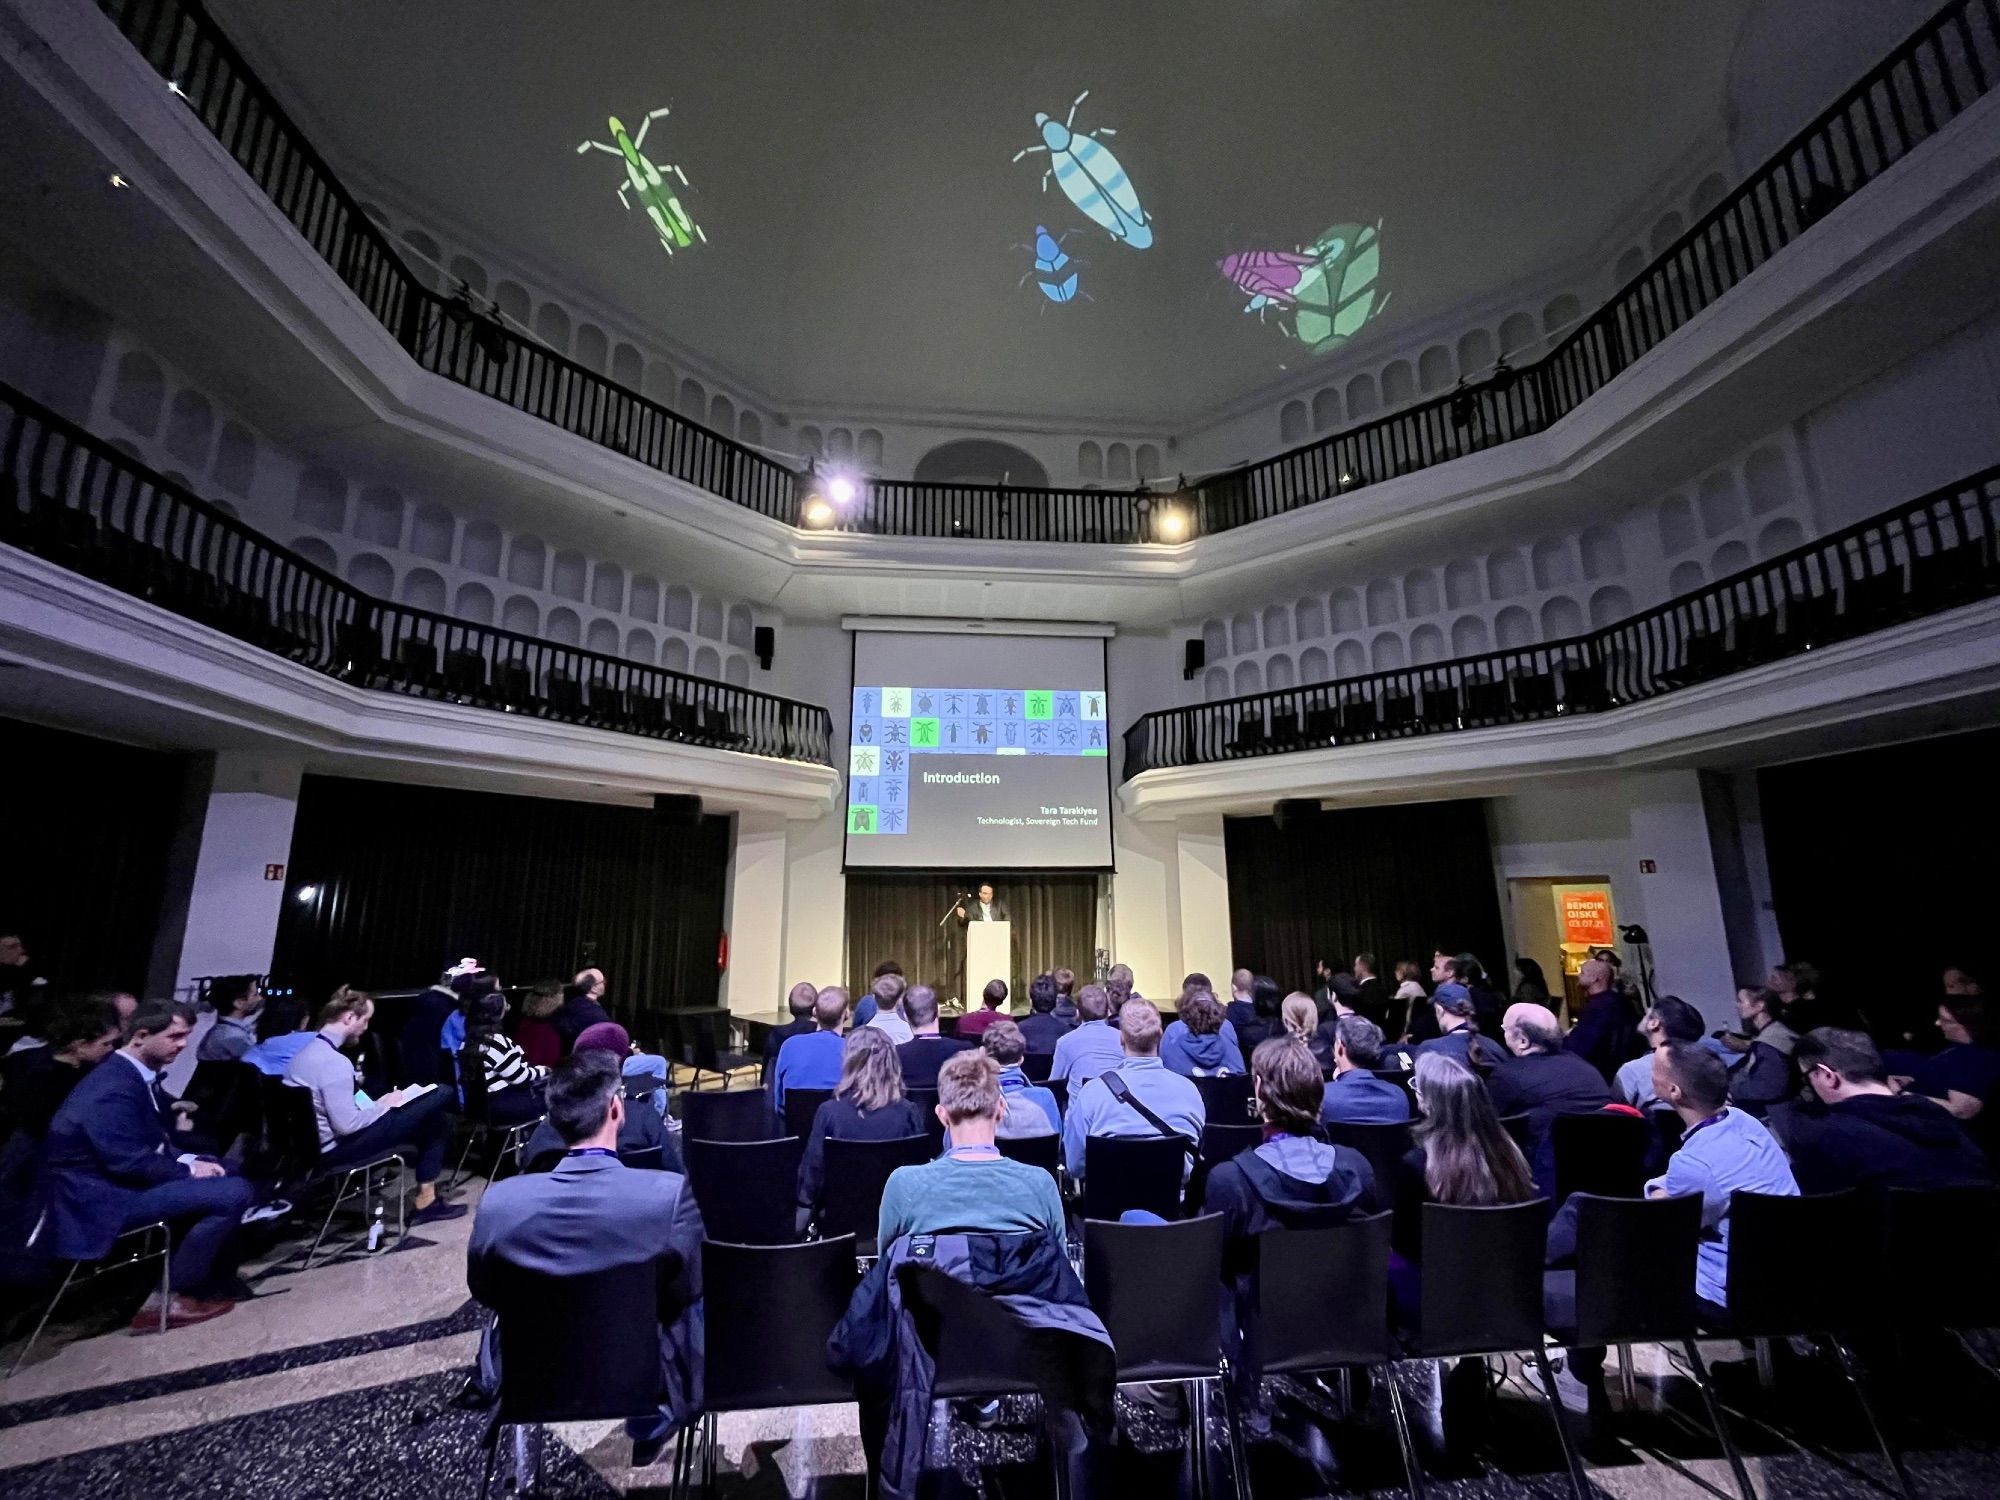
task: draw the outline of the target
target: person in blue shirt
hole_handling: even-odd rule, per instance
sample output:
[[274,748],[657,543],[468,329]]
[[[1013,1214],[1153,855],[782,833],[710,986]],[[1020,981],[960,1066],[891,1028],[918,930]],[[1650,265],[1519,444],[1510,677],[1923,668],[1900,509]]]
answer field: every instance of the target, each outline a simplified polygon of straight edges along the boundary
[[1165,1068],[1159,1056],[1162,1028],[1158,1010],[1148,1001],[1132,1000],[1122,1007],[1114,1034],[1121,1042],[1120,1064],[1091,1079],[1072,1097],[1063,1132],[1065,1164],[1072,1181],[1083,1181],[1087,1140],[1092,1137],[1157,1138],[1161,1132],[1133,1107],[1118,1099],[1109,1085],[1114,1075],[1130,1095],[1162,1120],[1176,1134],[1198,1144],[1205,1126],[1205,1104],[1193,1082]]
[[311,1010],[304,998],[294,993],[267,998],[257,1020],[257,1042],[245,1052],[240,1060],[271,1076],[283,1078],[291,1060],[317,1036],[317,1029],[312,1026]]
[[1184,990],[1180,1003],[1179,1018],[1165,1028],[1160,1049],[1162,1063],[1181,1076],[1217,1076],[1246,1073],[1245,1063],[1220,1001],[1206,988]]
[[1021,1028],[1011,1017],[1000,1016],[989,1023],[980,1040],[984,1050],[1000,1067],[1000,1086],[1008,1108],[998,1127],[999,1137],[1007,1139],[1058,1135],[1063,1117],[1053,1092],[1030,1081],[1021,1065],[1028,1049]]
[[1124,1056],[1115,1019],[1111,1019],[1110,995],[1105,986],[1092,984],[1084,986],[1077,996],[1079,1023],[1075,1029],[1059,1039],[1054,1052],[1050,1075],[1052,1080],[1068,1081],[1072,1095],[1090,1080],[1120,1064]]
[[1356,1013],[1339,1016],[1334,1024],[1334,1076],[1325,1089],[1319,1117],[1327,1123],[1404,1123],[1410,1119],[1409,1097],[1400,1086],[1374,1076],[1372,1070],[1381,1064],[1384,1035],[1375,1023]]
[[819,991],[812,1010],[816,1031],[786,1039],[778,1052],[772,1071],[773,1108],[782,1116],[786,1088],[833,1090],[841,1079],[843,1048],[841,1029],[847,1013],[847,991],[836,985]]

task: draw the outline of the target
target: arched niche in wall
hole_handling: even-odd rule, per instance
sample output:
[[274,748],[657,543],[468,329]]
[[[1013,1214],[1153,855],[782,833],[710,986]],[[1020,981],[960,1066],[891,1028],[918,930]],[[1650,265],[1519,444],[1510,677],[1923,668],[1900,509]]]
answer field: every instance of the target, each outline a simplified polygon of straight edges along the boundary
[[357,498],[354,516],[354,534],[358,540],[371,545],[401,548],[404,519],[404,501],[399,491],[385,484],[364,488]]
[[541,622],[540,609],[535,601],[523,595],[513,595],[508,598],[502,610],[501,624],[504,629],[525,635],[533,636],[540,634]]
[[1662,255],[1679,239],[1685,228],[1685,222],[1677,211],[1670,210],[1654,223],[1649,239],[1649,245],[1652,257],[1656,258]]
[[339,574],[338,560],[333,548],[320,538],[309,536],[302,536],[294,539],[290,544],[290,549],[306,560],[332,573]]
[[1312,403],[1311,412],[1313,429],[1317,433],[1323,433],[1339,425],[1341,418],[1341,406],[1339,394],[1336,388],[1330,386],[1315,393]]
[[1263,690],[1261,669],[1256,661],[1238,661],[1234,669],[1232,687],[1234,697],[1257,693]]
[[735,404],[725,395],[716,394],[711,398],[708,419],[710,427],[718,433],[726,435],[733,434],[736,422]]
[[345,529],[347,482],[341,474],[324,466],[311,466],[302,471],[296,487],[293,514],[296,521],[323,532],[338,533]]
[[1298,600],[1293,609],[1295,638],[1301,642],[1323,638],[1327,632],[1327,621],[1324,603],[1316,597],[1308,597]]
[[453,612],[458,618],[479,625],[492,625],[494,621],[495,601],[491,590],[483,584],[473,582],[462,585],[455,596]]
[[581,620],[576,612],[563,606],[550,609],[546,618],[545,631],[546,638],[555,644],[576,647],[582,645]]
[[1436,575],[1429,568],[1418,568],[1410,571],[1403,580],[1403,592],[1406,617],[1413,619],[1435,614],[1441,606]]
[[1457,363],[1459,375],[1465,380],[1474,382],[1484,379],[1496,362],[1497,356],[1493,334],[1484,328],[1474,328],[1460,337],[1457,347]]
[[1410,641],[1411,662],[1416,665],[1427,665],[1439,662],[1446,658],[1446,645],[1443,633],[1436,625],[1427,623],[1418,626],[1411,632]]
[[1788,517],[1781,517],[1763,528],[1757,539],[1757,552],[1760,560],[1767,560],[1802,546],[1806,540],[1803,529],[1797,521]]
[[656,623],[660,617],[660,585],[657,579],[648,574],[637,574],[632,577],[626,612],[633,617]]
[[431,568],[418,567],[410,569],[403,579],[400,592],[400,601],[410,607],[440,612],[445,612],[447,593],[443,578]]
[[621,646],[620,631],[614,622],[597,617],[589,622],[585,636],[585,645],[588,650],[615,656],[619,654]]
[[462,534],[460,549],[460,564],[467,571],[486,577],[499,576],[503,541],[499,527],[490,521],[475,520],[467,523]]
[[747,605],[739,603],[730,607],[727,613],[724,639],[729,646],[744,651],[752,650],[754,629],[753,613]]
[[1290,611],[1286,606],[1274,604],[1263,610],[1261,626],[1262,644],[1267,648],[1289,645],[1291,641],[1291,624]]
[[634,346],[621,342],[613,348],[610,369],[611,377],[614,382],[628,390],[637,391],[642,389],[644,361],[640,353]]
[[212,470],[217,485],[238,496],[248,498],[254,485],[258,450],[255,438],[246,428],[233,421],[225,421],[219,435]]
[[1697,504],[1704,536],[1712,540],[1740,524],[1743,518],[1743,507],[1740,491],[1734,473],[1723,468],[1702,477],[1697,488]]
[[1625,565],[1621,538],[1615,528],[1607,525],[1594,525],[1582,532],[1579,541],[1584,577],[1594,582],[1619,576],[1625,571]]
[[1336,644],[1333,659],[1333,680],[1348,679],[1365,675],[1369,670],[1367,657],[1360,642],[1354,639],[1343,639]]
[[1296,669],[1290,655],[1280,652],[1270,657],[1265,666],[1265,686],[1268,691],[1278,691],[1292,688],[1297,685]]
[[1212,662],[1225,659],[1229,655],[1227,623],[1220,620],[1208,620],[1202,627],[1202,636],[1205,660]]
[[162,367],[150,355],[138,350],[130,350],[122,356],[116,369],[110,415],[129,430],[150,438],[159,428],[165,397],[165,382]]
[[1662,550],[1669,557],[1685,552],[1694,546],[1699,538],[1692,508],[1684,495],[1676,493],[1666,497],[1659,503],[1656,516]]
[[1475,606],[1481,602],[1482,595],[1478,568],[1471,561],[1460,559],[1448,563],[1444,572],[1445,599],[1448,606],[1455,609]]
[[1376,626],[1397,621],[1400,616],[1397,585],[1386,578],[1370,581],[1365,590],[1367,624]]
[[1728,192],[1728,182],[1720,172],[1708,174],[1698,185],[1689,200],[1689,217],[1698,221],[1721,202]]
[[1333,590],[1329,596],[1330,627],[1333,634],[1338,635],[1358,632],[1364,627],[1364,614],[1360,599],[1353,589],[1344,587]]
[[657,662],[656,646],[653,635],[645,629],[634,627],[625,634],[624,654],[627,660],[650,666]]
[[1789,473],[1783,455],[1771,448],[1761,447],[1749,453],[1744,466],[1744,484],[1752,516],[1763,516],[1786,508],[1793,499]]
[[824,455],[824,439],[821,430],[816,426],[808,424],[798,429],[798,445],[801,456],[818,459]]
[[534,319],[534,332],[541,341],[559,352],[567,354],[570,341],[570,320],[565,310],[552,302],[545,302],[537,308]]
[[1400,669],[1407,664],[1403,640],[1393,632],[1381,632],[1374,637],[1370,646],[1370,658],[1372,669],[1376,671],[1386,671]]
[[1080,477],[1089,480],[1100,480],[1103,476],[1103,460],[1102,451],[1098,444],[1092,441],[1085,441],[1079,444],[1077,464]]
[[1416,395],[1416,384],[1414,371],[1407,360],[1398,359],[1391,362],[1381,370],[1381,397],[1384,408],[1392,410],[1412,402]]
[[667,587],[663,597],[663,623],[670,628],[684,632],[691,630],[693,617],[693,598],[691,592],[684,586],[676,584]]
[[758,413],[746,409],[739,413],[738,422],[738,440],[748,447],[757,448],[762,446],[764,439],[763,422]]
[[1494,627],[1496,648],[1503,650],[1517,650],[1536,644],[1536,631],[1534,621],[1526,609],[1515,604],[1500,610],[1495,616]]
[[1426,395],[1437,394],[1449,388],[1455,381],[1454,365],[1451,351],[1443,345],[1432,345],[1423,350],[1419,356],[1417,368],[1419,391]]
[[1205,671],[1203,677],[1203,701],[1213,702],[1229,697],[1229,679],[1227,670],[1219,666],[1212,666]]
[[416,555],[433,561],[450,562],[455,552],[455,519],[450,511],[434,502],[418,505],[412,516],[408,546],[408,550]]
[[1578,573],[1568,537],[1539,539],[1533,546],[1531,554],[1534,583],[1539,590],[1569,585],[1577,581]]
[[[1003,484],[1031,488],[1046,488],[1049,484],[1046,468],[1027,451],[1008,443],[983,438],[955,440],[934,446],[919,459],[913,475],[918,484]],[[1125,459],[1129,478],[1129,452]]]
[[1493,553],[1486,559],[1487,593],[1492,600],[1501,601],[1516,597],[1526,592],[1528,587],[1528,569],[1518,550],[1508,548]]
[[510,280],[502,280],[495,285],[493,297],[497,310],[507,324],[516,329],[529,329],[532,322],[532,307],[530,299],[524,288]]
[[542,540],[530,533],[513,537],[508,548],[507,577],[510,582],[519,586],[540,589],[545,586],[546,568],[546,549]]
[[1581,319],[1581,302],[1573,293],[1563,293],[1546,304],[1542,313],[1544,335],[1554,342],[1560,342]]
[[1618,259],[1614,266],[1612,282],[1615,291],[1628,286],[1645,270],[1648,260],[1645,250],[1640,246],[1630,246]]
[[563,598],[582,603],[586,597],[586,562],[581,553],[570,549],[557,551],[554,557],[549,580],[549,591]]
[[1575,600],[1565,595],[1556,595],[1543,602],[1540,614],[1542,640],[1551,641],[1569,638],[1584,633],[1584,612]]
[[1608,585],[1594,591],[1590,597],[1588,607],[1591,629],[1599,629],[1627,618],[1633,613],[1633,603],[1629,592],[1620,585]]
[[200,468],[206,466],[214,425],[214,412],[208,400],[198,392],[183,388],[175,394],[170,404],[164,442],[169,453],[190,465]]
[[852,461],[855,453],[855,446],[852,432],[844,427],[830,429],[827,439],[827,452],[830,459],[840,462]]
[[579,364],[598,374],[606,373],[609,357],[609,341],[605,331],[593,324],[586,322],[577,325],[574,343],[574,357]]
[[692,671],[694,675],[709,680],[718,680],[720,673],[720,655],[713,647],[702,646],[695,652],[692,662]]
[[1499,328],[1499,346],[1501,355],[1517,365],[1532,356],[1539,335],[1535,319],[1528,312],[1517,312],[1504,319]]
[[1106,449],[1106,479],[1112,481],[1130,481],[1133,477],[1133,471],[1131,453],[1127,444],[1114,442]]
[[590,601],[593,607],[615,613],[623,612],[625,605],[625,583],[623,570],[617,563],[600,562],[596,565],[592,581]]
[[707,410],[707,393],[705,387],[692,377],[684,377],[681,383],[678,397],[680,414],[698,423],[705,421]]
[[654,359],[647,362],[642,394],[659,406],[670,411],[673,407],[678,386],[678,375],[672,366],[664,360]]
[[427,288],[435,292],[444,291],[440,249],[436,241],[420,230],[410,229],[401,234],[402,243],[410,253],[404,257],[415,277]]
[[378,599],[388,600],[395,598],[395,574],[393,566],[378,554],[363,552],[351,557],[346,568],[346,579],[363,593]]
[[1288,445],[1295,444],[1303,440],[1307,434],[1308,422],[1307,409],[1303,401],[1293,400],[1285,403],[1280,409],[1279,432],[1279,442]]
[[884,440],[881,432],[872,428],[863,428],[857,436],[856,449],[856,461],[864,467],[873,470],[878,470],[884,463]]
[[1453,622],[1451,636],[1451,656],[1462,657],[1482,654],[1492,649],[1486,622],[1478,616],[1469,615],[1461,617]]
[[488,278],[484,267],[470,257],[461,254],[453,257],[449,265],[449,271],[454,283],[462,283],[473,293],[482,297],[487,295]]
[[1716,549],[1711,559],[1712,576],[1718,581],[1750,567],[1752,562],[1748,547],[1741,541],[1732,540],[1724,543]]
[[1358,422],[1380,411],[1380,401],[1376,381],[1372,374],[1364,372],[1351,378],[1346,386],[1345,395],[1346,409],[1350,420]]
[[702,597],[697,604],[695,619],[695,634],[710,640],[720,640],[723,633],[723,611],[720,602],[710,597]]
[[1668,590],[1669,597],[1678,597],[1699,590],[1706,582],[1704,567],[1699,561],[1689,559],[1676,564],[1669,573]]
[[1327,652],[1318,646],[1309,646],[1301,652],[1299,660],[1299,673],[1301,682],[1309,684],[1318,683],[1329,680],[1331,669]]
[[686,642],[676,637],[668,637],[662,641],[660,655],[660,666],[672,671],[687,672],[689,664],[689,650]]
[[1257,627],[1254,616],[1246,610],[1233,615],[1230,625],[1232,655],[1240,656],[1256,651],[1258,647]]
[[724,662],[723,680],[729,684],[741,687],[747,687],[749,683],[749,660],[741,655],[733,655]]

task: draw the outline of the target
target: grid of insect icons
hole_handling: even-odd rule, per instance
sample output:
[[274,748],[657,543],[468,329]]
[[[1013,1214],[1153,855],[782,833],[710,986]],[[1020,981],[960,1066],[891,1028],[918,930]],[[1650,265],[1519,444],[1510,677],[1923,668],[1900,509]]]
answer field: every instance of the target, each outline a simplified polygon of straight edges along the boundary
[[856,835],[897,835],[909,832],[911,774],[916,758],[927,756],[1107,756],[1108,744],[1105,692],[1091,689],[860,686],[854,689],[851,722],[847,832]]

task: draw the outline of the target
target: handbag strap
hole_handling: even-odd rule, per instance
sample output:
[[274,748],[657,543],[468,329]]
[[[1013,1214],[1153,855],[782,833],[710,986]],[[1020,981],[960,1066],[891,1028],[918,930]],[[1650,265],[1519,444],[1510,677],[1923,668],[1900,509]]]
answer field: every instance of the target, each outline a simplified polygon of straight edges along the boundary
[[1197,1145],[1171,1126],[1136,1097],[1119,1074],[1114,1070],[1101,1076],[1111,1094],[1122,1103],[1135,1111],[1152,1126],[1161,1136],[1176,1139],[1191,1156],[1198,1155]]

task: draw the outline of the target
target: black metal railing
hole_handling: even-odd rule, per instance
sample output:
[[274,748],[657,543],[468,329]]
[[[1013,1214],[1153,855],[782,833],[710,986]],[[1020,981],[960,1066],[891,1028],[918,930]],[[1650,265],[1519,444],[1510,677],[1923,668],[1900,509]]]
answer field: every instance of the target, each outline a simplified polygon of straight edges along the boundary
[[0,540],[328,675],[368,687],[770,757],[830,763],[830,716],[825,708],[375,598],[259,533],[17,391],[0,382]]
[[1215,475],[1177,494],[860,480],[855,504],[806,512],[807,488],[796,471],[649,400],[425,286],[337,181],[197,0],[97,0],[101,8],[161,75],[174,81],[208,128],[375,316],[425,368],[747,508],[789,524],[863,533],[1058,542],[1178,541],[1239,527],[1546,430],[1988,92],[2000,74],[2000,0],[1952,0],[1542,358],[1257,463]]
[[1629,618],[1573,638],[1147,714],[1126,730],[1124,774],[1410,736],[1507,725],[1609,710],[2000,593],[2000,556],[1994,543],[2000,515],[2000,465]]

